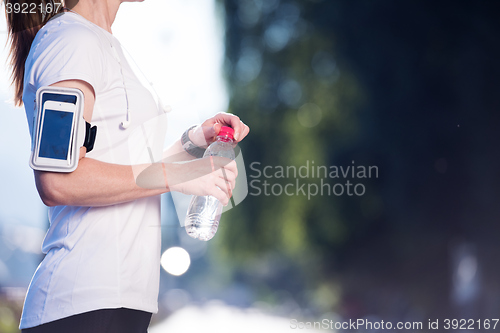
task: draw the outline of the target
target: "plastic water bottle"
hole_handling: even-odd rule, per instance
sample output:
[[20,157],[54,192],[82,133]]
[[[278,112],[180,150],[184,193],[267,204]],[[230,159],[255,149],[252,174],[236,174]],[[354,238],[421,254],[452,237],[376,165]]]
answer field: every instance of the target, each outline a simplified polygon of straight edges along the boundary
[[[207,241],[213,238],[217,230],[222,212],[223,206],[214,196],[194,196],[191,200],[185,222],[185,227],[188,235],[196,239]],[[233,141],[234,130],[224,125],[217,136],[216,141],[209,146],[204,153],[204,157],[211,156],[216,156],[228,158],[234,161],[235,155],[232,145]]]

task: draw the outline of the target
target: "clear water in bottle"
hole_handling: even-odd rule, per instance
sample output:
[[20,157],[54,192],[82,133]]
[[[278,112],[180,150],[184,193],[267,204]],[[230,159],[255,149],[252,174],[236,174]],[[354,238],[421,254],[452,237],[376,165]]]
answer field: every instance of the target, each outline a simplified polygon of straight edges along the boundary
[[[185,221],[185,226],[187,234],[196,239],[207,241],[213,238],[218,228],[219,223],[223,208],[223,205],[214,196],[193,196],[189,206]],[[215,141],[207,149],[204,154],[204,157],[213,156],[225,157],[234,160],[235,156],[232,144],[233,140],[234,130],[229,127],[223,126],[220,131]]]

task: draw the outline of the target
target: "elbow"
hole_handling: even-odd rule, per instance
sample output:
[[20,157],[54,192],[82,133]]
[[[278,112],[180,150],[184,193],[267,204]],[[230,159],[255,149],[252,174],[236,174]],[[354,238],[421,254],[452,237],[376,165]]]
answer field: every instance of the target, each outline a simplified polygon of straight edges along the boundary
[[55,198],[55,197],[50,195],[46,193],[43,193],[39,191],[39,194],[42,201],[46,206],[51,207],[57,206],[60,205]]
[[42,201],[46,206],[51,207],[61,205],[65,205],[64,198],[65,197],[60,188],[58,180],[58,175],[53,173],[47,172],[41,172],[35,171],[35,179],[37,190]]

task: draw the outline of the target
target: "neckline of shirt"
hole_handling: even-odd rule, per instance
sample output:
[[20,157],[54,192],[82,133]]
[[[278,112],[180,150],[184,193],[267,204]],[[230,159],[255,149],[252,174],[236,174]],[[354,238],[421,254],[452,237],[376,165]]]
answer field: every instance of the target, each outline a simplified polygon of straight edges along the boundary
[[68,12],[64,12],[63,15],[70,14],[72,17],[77,18],[78,21],[82,22],[87,25],[92,26],[105,33],[107,35],[105,36],[113,37],[111,38],[116,39],[116,37],[111,33],[105,29],[94,23],[88,20],[84,17],[77,13],[66,11]]

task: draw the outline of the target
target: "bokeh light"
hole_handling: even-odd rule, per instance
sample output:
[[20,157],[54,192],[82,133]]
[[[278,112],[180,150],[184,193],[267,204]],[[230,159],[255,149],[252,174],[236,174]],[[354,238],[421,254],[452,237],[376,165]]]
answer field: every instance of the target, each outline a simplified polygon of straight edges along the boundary
[[312,103],[306,103],[298,110],[297,117],[299,122],[302,126],[310,128],[315,126],[319,124],[322,118],[322,112],[320,108],[316,104]]
[[178,247],[171,247],[164,252],[161,258],[161,265],[165,271],[172,275],[177,276],[183,275],[189,268],[191,261],[190,256],[186,250],[182,248]]

